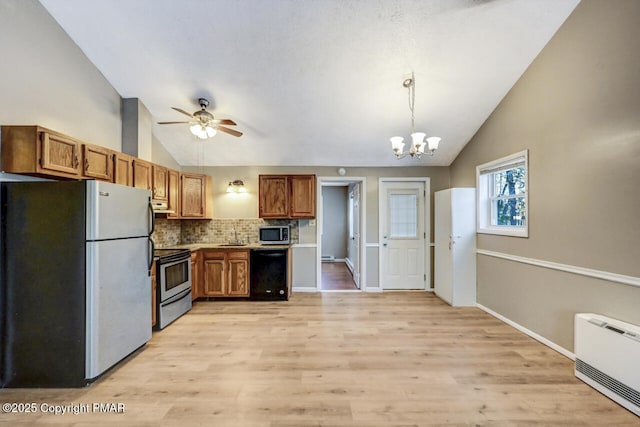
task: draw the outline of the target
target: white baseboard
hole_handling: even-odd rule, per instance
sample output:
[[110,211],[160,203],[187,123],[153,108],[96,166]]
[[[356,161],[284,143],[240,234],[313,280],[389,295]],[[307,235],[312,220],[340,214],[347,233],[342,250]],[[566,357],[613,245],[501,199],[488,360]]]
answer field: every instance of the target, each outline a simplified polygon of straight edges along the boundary
[[511,320],[488,308],[482,305],[483,304],[476,303],[476,306],[487,313],[497,318],[507,324],[513,327],[545,345],[556,351],[566,357],[570,359],[575,361],[575,354],[562,347],[555,343]]
[[316,292],[318,291],[316,287],[293,287],[292,290],[292,292]]
[[383,290],[379,287],[366,287],[365,290],[365,292],[376,292],[381,293]]
[[344,261],[348,269],[353,273],[353,264],[351,260],[348,257],[344,259]]

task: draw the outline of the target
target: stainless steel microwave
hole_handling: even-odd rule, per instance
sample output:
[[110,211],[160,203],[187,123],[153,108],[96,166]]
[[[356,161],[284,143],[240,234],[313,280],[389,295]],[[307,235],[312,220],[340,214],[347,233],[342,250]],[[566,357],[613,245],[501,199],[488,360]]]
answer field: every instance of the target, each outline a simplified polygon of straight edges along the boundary
[[259,228],[259,243],[267,245],[270,244],[290,244],[290,239],[289,226],[263,226]]

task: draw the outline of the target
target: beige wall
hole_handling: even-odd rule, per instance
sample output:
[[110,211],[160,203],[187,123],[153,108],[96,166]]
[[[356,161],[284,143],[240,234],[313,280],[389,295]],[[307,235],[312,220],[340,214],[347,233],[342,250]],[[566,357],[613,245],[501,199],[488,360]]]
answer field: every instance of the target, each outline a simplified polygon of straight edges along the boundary
[[[335,167],[183,167],[182,170],[211,175],[213,182],[213,218],[258,218],[258,174],[315,174],[319,177],[335,178],[339,176]],[[373,244],[378,243],[378,181],[380,177],[430,177],[431,236],[433,236],[433,193],[449,187],[449,167],[406,167],[400,166],[380,168],[348,168],[344,179],[365,177],[366,186],[366,243]],[[295,267],[294,276],[294,287],[315,287],[315,248],[297,248],[298,253],[294,258]],[[378,268],[378,248],[370,247],[366,249],[366,286],[371,289],[379,287]],[[305,220],[299,221],[300,244],[316,244],[316,226]],[[238,179],[243,180],[248,192],[242,195],[225,193],[229,182]]]
[[[640,228],[637,223],[640,205],[640,40],[638,29],[640,18],[640,2],[632,0],[601,1],[583,0],[573,13],[451,166],[451,186],[475,187],[475,165],[529,148],[529,218],[530,224],[529,239],[484,235],[478,235],[478,248],[514,255],[632,276],[640,277]],[[573,349],[573,313],[593,311],[640,325],[640,288],[546,269],[478,255],[478,302],[543,336],[569,350]]]
[[[213,177],[213,218],[258,218],[258,202],[257,198],[259,174],[315,174],[320,177],[338,177],[337,168],[331,167],[183,167],[181,170],[207,174]],[[367,224],[366,237],[369,243],[378,243],[378,178],[383,177],[430,177],[431,189],[431,207],[433,211],[433,192],[449,187],[449,173],[447,167],[400,167],[362,168],[349,168],[344,178],[355,177],[365,177],[367,190],[366,199]],[[225,192],[229,182],[238,179],[243,180],[247,189],[247,194],[236,197]]]
[[94,144],[117,150],[121,148],[120,96],[38,1],[34,0],[0,1],[0,55],[2,62],[0,69],[0,125],[40,125]]

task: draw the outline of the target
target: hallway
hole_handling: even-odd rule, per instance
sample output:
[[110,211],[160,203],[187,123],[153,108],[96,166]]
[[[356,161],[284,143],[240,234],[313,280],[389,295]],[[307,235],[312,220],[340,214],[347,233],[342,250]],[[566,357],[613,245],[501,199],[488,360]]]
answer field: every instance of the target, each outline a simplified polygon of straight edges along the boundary
[[345,291],[347,290],[354,291],[358,290],[353,279],[352,275],[345,262],[322,262],[321,281],[321,290],[338,290]]

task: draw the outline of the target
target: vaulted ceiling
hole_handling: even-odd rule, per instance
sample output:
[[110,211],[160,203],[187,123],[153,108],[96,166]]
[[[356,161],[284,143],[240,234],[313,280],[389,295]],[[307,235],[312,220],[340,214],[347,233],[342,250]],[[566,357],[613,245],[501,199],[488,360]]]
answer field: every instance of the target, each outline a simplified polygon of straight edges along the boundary
[[[576,0],[132,0],[39,0],[123,97],[140,99],[153,116],[153,134],[181,165],[283,165],[352,166],[449,165],[471,138],[577,5]],[[408,90],[401,83],[413,72],[415,76],[415,129],[443,138],[439,149],[432,158],[395,160],[388,138],[397,134],[408,140],[411,130]],[[154,122],[186,119],[171,106],[194,113],[199,97],[209,98],[214,117],[233,119],[244,136],[238,138],[220,133],[211,139],[201,141],[190,133],[187,125],[159,125]]]

